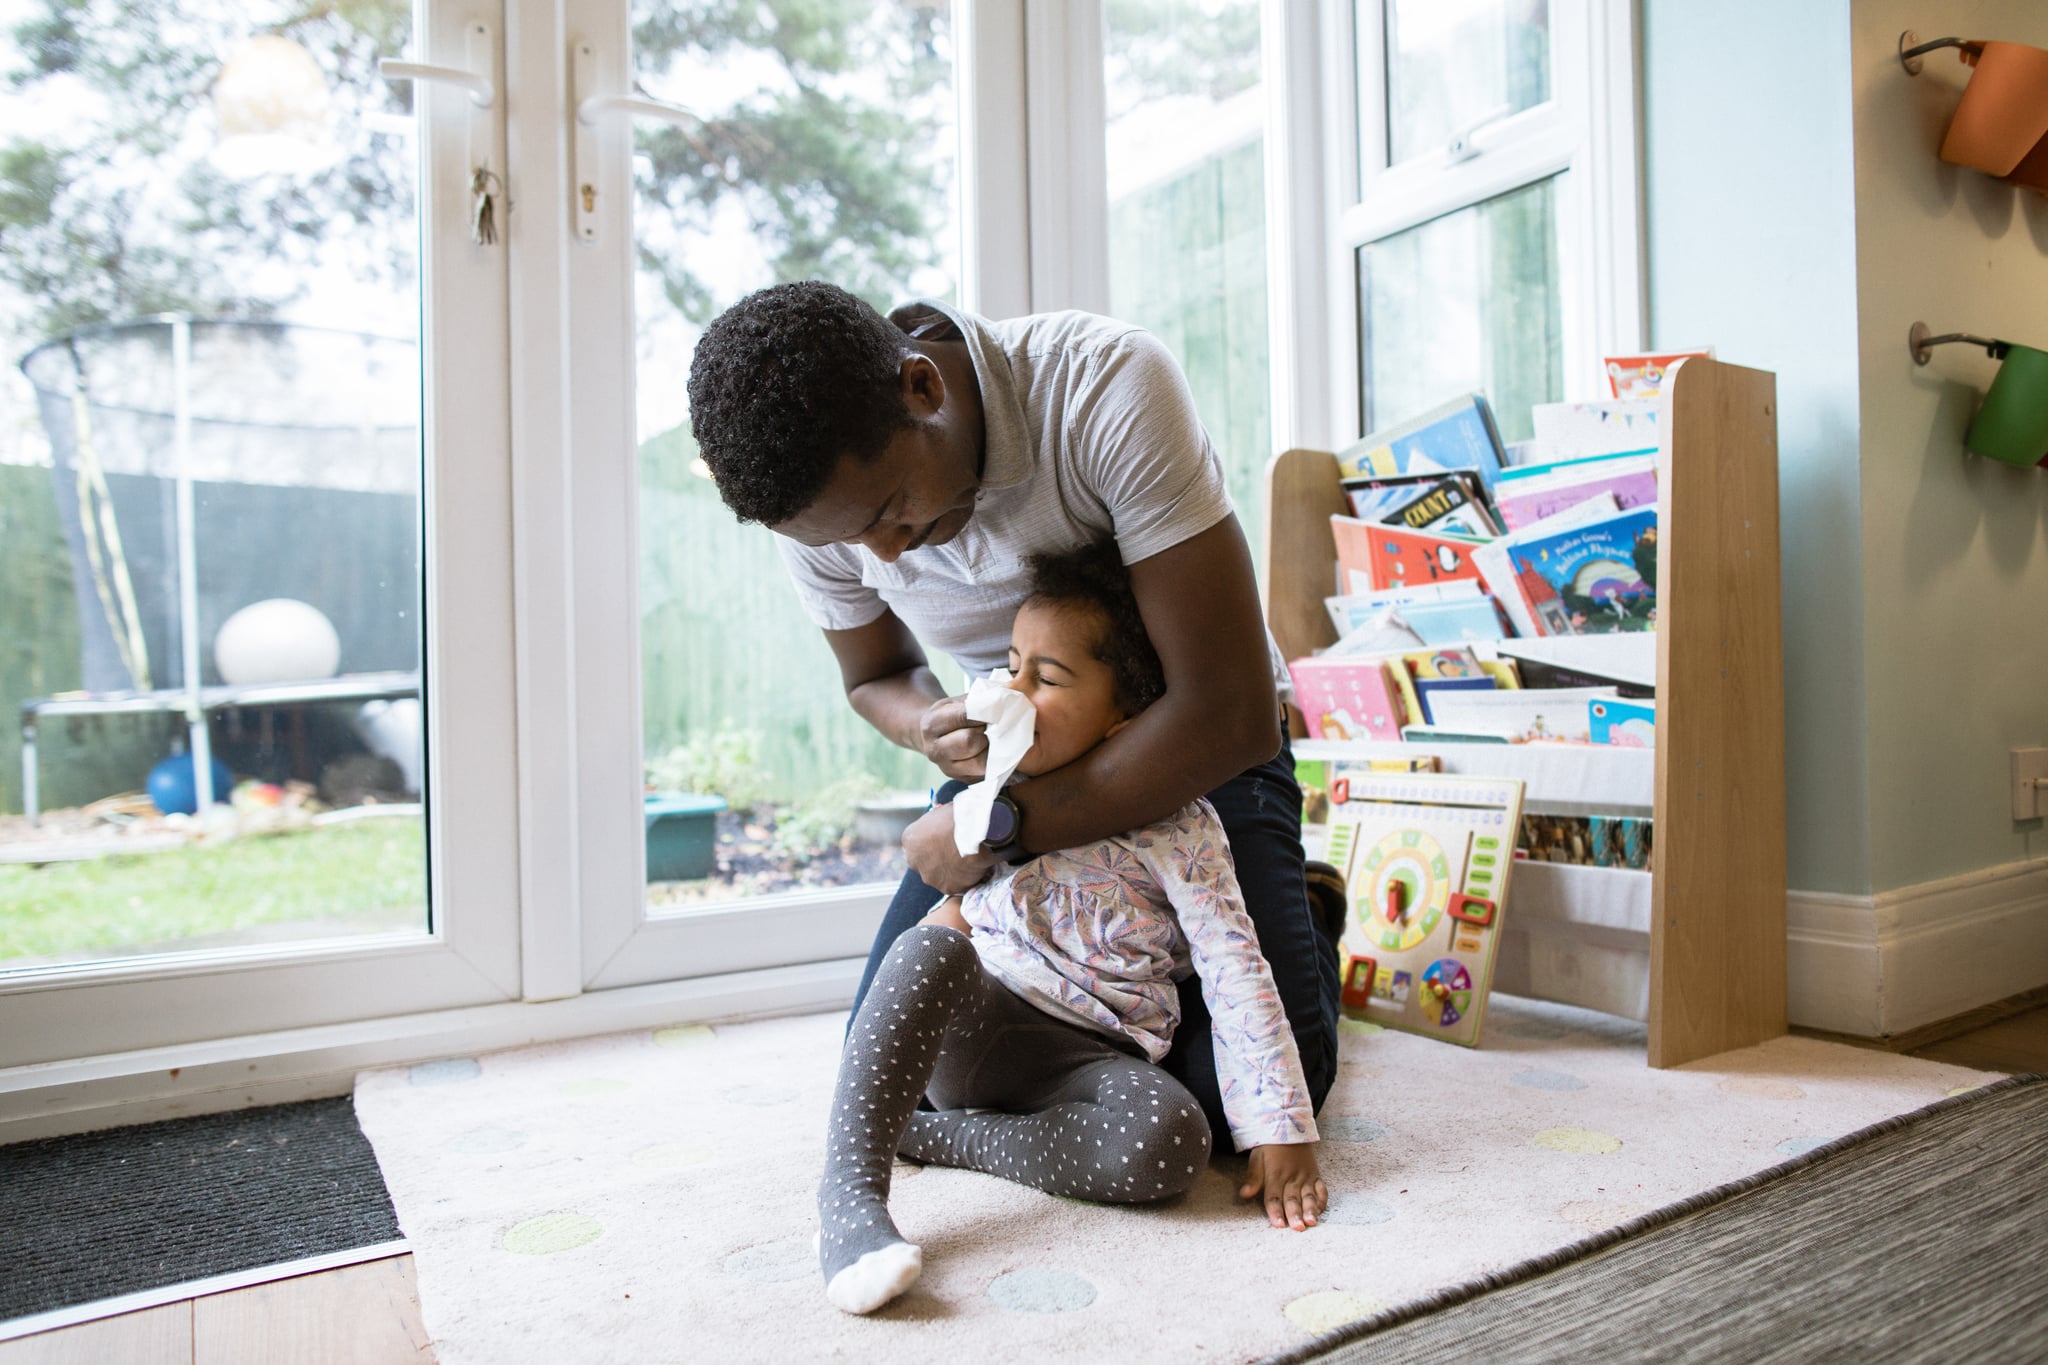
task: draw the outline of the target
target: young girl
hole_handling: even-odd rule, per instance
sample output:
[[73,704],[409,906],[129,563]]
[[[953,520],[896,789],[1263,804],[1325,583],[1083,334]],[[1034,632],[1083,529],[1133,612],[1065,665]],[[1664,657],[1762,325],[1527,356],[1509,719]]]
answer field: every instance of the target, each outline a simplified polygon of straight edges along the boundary
[[[1328,1201],[1313,1155],[1317,1133],[1294,1041],[1239,892],[1223,831],[1209,802],[1200,799],[1167,818],[1124,835],[1033,859],[945,902],[891,947],[847,1036],[827,1138],[827,1160],[819,1195],[821,1265],[831,1303],[849,1313],[869,1313],[903,1292],[921,1273],[921,1249],[903,1240],[886,1210],[894,1156],[993,1173],[1054,1194],[1100,1202],[1146,1203],[1184,1194],[1210,1157],[1210,1129],[1195,1097],[1159,1066],[1179,1020],[1176,981],[1196,972],[1212,1016],[1216,1066],[1232,1138],[1251,1158],[1241,1197],[1262,1193],[1270,1225],[1300,1230],[1314,1224]],[[1033,591],[1014,622],[1008,667],[1036,710],[1035,740],[1017,770],[1026,777],[1060,768],[1113,733],[1163,693],[1163,677],[1114,544],[1032,559]],[[938,1112],[916,1111],[927,1092]]]

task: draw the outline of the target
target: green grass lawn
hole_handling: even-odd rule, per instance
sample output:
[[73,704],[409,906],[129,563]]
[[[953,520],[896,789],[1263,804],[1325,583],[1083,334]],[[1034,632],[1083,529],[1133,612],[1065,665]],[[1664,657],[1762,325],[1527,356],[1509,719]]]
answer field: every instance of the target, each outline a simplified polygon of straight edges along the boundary
[[251,940],[275,940],[287,934],[264,926],[303,924],[320,935],[425,926],[426,877],[422,822],[417,818],[391,817],[160,852],[40,866],[0,865],[0,967],[15,959],[107,955],[135,948],[167,948],[245,931]]

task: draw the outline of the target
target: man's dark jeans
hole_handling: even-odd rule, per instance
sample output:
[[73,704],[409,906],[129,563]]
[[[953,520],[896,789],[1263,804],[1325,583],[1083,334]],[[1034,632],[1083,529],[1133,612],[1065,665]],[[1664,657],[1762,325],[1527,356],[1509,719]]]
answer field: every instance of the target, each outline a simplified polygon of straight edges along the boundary
[[[1307,898],[1300,833],[1301,797],[1290,747],[1285,743],[1273,759],[1244,772],[1208,794],[1228,838],[1240,886],[1295,1037],[1313,1106],[1320,1110],[1336,1075],[1339,974],[1333,947],[1318,928]],[[1215,1067],[1210,1017],[1197,976],[1180,983],[1181,1021],[1163,1066],[1200,1099],[1221,1152],[1235,1150],[1224,1114]],[[879,929],[853,1004],[857,1012],[880,963],[897,936],[923,918],[942,897],[913,873],[907,873]],[[950,781],[937,795],[943,803],[966,784]]]

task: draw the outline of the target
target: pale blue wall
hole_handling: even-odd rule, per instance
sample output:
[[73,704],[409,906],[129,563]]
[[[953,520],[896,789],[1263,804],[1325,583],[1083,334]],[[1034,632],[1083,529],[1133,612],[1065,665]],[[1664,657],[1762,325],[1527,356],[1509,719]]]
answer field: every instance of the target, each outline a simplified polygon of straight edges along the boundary
[[1863,624],[1864,585],[1858,462],[1859,391],[1850,21],[1848,0],[1721,0],[1642,0],[1646,228],[1650,340],[1654,346],[1712,344],[1722,360],[1775,371],[1778,376],[1788,805],[1788,880],[1793,889],[1860,894],[1871,890]]
[[1936,154],[1970,74],[1951,51],[1930,56],[1918,78],[1903,75],[1895,55],[1901,30],[2048,46],[2048,4],[2040,0],[1856,0],[1851,12],[1861,399],[1866,688],[1872,883],[1879,892],[2048,855],[2042,822],[2011,820],[2009,749],[2048,744],[2048,471],[2003,466],[1962,452],[1961,437],[1996,368],[1982,350],[1943,346],[1925,369],[1913,365],[1905,338],[1913,321],[2048,348],[2048,199],[1939,160]]

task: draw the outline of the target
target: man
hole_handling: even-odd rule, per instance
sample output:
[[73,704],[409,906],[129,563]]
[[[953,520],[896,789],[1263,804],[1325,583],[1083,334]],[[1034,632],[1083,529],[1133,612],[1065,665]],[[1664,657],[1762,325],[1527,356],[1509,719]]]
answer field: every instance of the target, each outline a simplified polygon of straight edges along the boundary
[[[971,676],[1004,664],[1011,622],[1026,593],[1026,557],[1114,536],[1166,677],[1165,695],[1111,739],[1065,767],[1009,790],[981,850],[963,858],[955,847],[951,805],[936,804],[904,836],[910,871],[884,920],[860,987],[862,996],[888,946],[941,898],[977,884],[999,864],[1129,831],[1207,794],[1222,818],[1243,891],[1294,1032],[1313,1102],[1319,1107],[1335,1078],[1337,982],[1335,956],[1308,907],[1299,834],[1299,792],[1285,745],[1275,681],[1284,676],[1261,616],[1249,551],[1182,373],[1168,352],[1143,330],[1077,311],[992,322],[933,302],[914,303],[887,317],[830,284],[806,281],[762,290],[726,310],[699,340],[688,383],[694,433],[723,499],[737,515],[775,530],[799,597],[832,646],[851,706],[881,733],[965,782],[982,776],[987,739],[926,666],[925,641],[953,655]],[[1192,979],[1181,988],[1183,1020],[1164,1065],[1196,1094],[1229,1151],[1206,1008]]]

